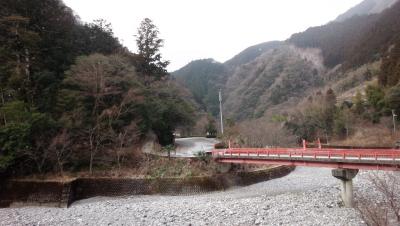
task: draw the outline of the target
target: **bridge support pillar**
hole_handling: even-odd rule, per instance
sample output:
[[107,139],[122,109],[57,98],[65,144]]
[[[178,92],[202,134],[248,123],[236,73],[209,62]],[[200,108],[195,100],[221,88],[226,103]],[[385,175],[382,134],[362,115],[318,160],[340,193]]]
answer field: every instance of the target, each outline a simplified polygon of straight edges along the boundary
[[341,196],[344,203],[345,207],[353,207],[353,186],[352,179],[357,175],[358,171],[357,169],[335,169],[333,170],[332,171],[332,175],[336,178],[340,180],[341,180],[342,185],[341,190]]

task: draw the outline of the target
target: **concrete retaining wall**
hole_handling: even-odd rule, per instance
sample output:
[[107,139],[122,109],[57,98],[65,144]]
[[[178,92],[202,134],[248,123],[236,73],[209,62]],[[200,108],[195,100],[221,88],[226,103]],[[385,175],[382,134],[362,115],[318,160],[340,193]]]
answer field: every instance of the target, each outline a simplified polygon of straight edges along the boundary
[[244,186],[284,176],[290,173],[295,168],[286,166],[280,166],[269,169],[250,172],[245,172],[229,173],[206,177],[176,178],[135,179],[123,178],[79,178],[72,181],[63,183],[59,182],[41,181],[29,181],[13,180],[0,184],[0,207],[8,207],[11,205],[45,205],[61,207],[67,207],[74,201],[97,196],[107,196],[111,197],[133,195],[149,195],[153,194],[180,195],[196,194],[227,189],[232,186]]

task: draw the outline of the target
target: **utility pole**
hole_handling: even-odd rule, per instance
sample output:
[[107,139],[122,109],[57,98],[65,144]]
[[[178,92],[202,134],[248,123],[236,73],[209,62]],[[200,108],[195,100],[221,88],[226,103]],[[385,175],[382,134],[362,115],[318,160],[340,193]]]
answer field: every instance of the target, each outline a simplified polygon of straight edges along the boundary
[[395,114],[395,110],[392,110],[393,124],[393,134],[397,133],[396,132],[396,119],[397,115]]
[[221,131],[222,136],[224,132],[223,126],[223,122],[222,107],[222,101],[221,88],[219,91],[219,97],[220,111],[220,115]]

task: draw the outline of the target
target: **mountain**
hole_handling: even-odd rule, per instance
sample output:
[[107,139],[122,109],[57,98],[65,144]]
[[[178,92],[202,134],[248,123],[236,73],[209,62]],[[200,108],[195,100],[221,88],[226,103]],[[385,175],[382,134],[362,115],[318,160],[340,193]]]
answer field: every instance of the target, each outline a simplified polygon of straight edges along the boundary
[[271,41],[252,46],[244,50],[229,60],[224,63],[220,63],[212,59],[206,59],[196,60],[191,62],[182,68],[176,71],[171,73],[178,81],[191,90],[196,101],[206,110],[216,117],[219,112],[219,107],[218,92],[225,84],[229,75],[233,73],[237,67],[243,65],[252,61],[267,51],[273,49],[277,48],[283,44],[283,42],[275,41]]
[[355,6],[346,12],[338,16],[335,21],[343,21],[350,18],[358,15],[362,15],[377,14],[390,7],[395,3],[398,1],[396,0],[366,0]]
[[252,46],[247,48],[229,60],[224,63],[226,66],[233,67],[239,66],[250,62],[258,57],[268,50],[276,48],[280,46],[284,42],[278,41],[269,41],[271,42],[267,42]]
[[310,47],[314,48],[318,48],[322,50],[325,65],[329,67],[333,67],[339,64],[343,64],[345,68],[360,66],[366,63],[378,60],[384,55],[400,36],[400,2],[398,2],[390,8],[379,14],[355,16],[342,22],[333,22],[323,26],[309,28],[305,31],[297,34],[292,35],[288,42],[292,43],[299,47],[306,48]]
[[329,67],[333,67],[344,62],[349,57],[353,56],[353,46],[355,46],[370,27],[370,25],[376,22],[378,18],[375,14],[370,16],[355,16],[343,22],[333,22],[326,25],[316,27],[312,27],[303,32],[292,35],[287,41],[301,48],[321,48],[324,59],[324,64]]
[[218,90],[223,87],[229,70],[227,66],[212,59],[204,59],[200,60],[196,60],[191,62],[187,65],[180,69],[172,73],[174,77],[191,91],[195,100],[207,111],[214,115],[218,115],[218,107],[219,103],[218,96]]
[[215,99],[212,105],[203,101],[205,107],[214,109],[213,114],[218,115],[217,106],[216,91],[221,88],[223,92],[223,106],[226,117],[242,121],[255,118],[263,117],[267,115],[284,113],[294,108],[300,103],[317,92],[331,88],[336,92],[339,99],[348,99],[357,92],[358,88],[375,79],[385,86],[394,86],[400,79],[400,1],[376,1],[367,0],[339,17],[339,19],[322,26],[312,27],[303,32],[294,34],[287,40],[283,42],[266,42],[248,48],[224,63],[218,65],[223,68],[222,72],[212,71],[204,71],[201,66],[196,67],[192,64],[185,66],[185,72],[173,73],[193,92],[202,84],[208,84],[209,90],[203,92],[201,96],[207,96],[211,92]]
[[229,78],[225,86],[226,99],[224,105],[224,110],[229,113],[229,117],[239,120],[261,117],[270,108],[296,98],[298,100],[304,97],[305,89],[321,85],[323,81],[321,75],[324,70],[320,51],[316,49],[302,49],[289,45],[281,45],[278,49],[268,51],[254,60],[237,68],[233,74]]

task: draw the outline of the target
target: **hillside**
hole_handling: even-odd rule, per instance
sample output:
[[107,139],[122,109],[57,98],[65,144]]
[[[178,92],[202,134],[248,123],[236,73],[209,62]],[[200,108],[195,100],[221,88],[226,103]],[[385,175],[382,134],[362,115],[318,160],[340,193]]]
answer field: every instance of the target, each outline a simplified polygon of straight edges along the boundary
[[240,66],[236,70],[229,78],[226,84],[225,89],[226,100],[224,104],[224,109],[232,118],[241,120],[245,119],[262,117],[268,108],[285,102],[292,98],[300,99],[304,97],[305,89],[316,86],[321,85],[322,81],[321,74],[324,70],[322,63],[322,59],[318,50],[314,49],[303,50],[289,45],[282,45],[280,48],[268,51],[256,59],[247,64]]
[[321,48],[325,65],[329,67],[333,67],[339,64],[343,64],[347,68],[360,66],[366,63],[374,61],[378,59],[386,53],[391,45],[397,40],[400,34],[400,2],[398,2],[390,8],[384,11],[380,14],[356,16],[342,22],[333,22],[323,26],[309,28],[304,32],[292,35],[288,42],[292,43],[299,47],[306,47]]
[[261,55],[269,50],[277,48],[282,45],[282,42],[276,41],[272,41],[252,46],[239,53],[229,60],[224,63],[220,63],[212,59],[205,59],[192,61],[187,65],[171,74],[192,92],[195,99],[204,109],[216,117],[219,112],[218,91],[224,87],[229,76],[233,74],[236,69],[240,66],[248,63],[254,60]]
[[[163,40],[158,37],[157,28],[148,17],[141,22],[137,35],[138,53],[133,53],[123,46],[115,35],[110,24],[103,20],[97,20],[92,23],[82,23],[72,10],[60,0],[1,0],[0,5],[0,168],[0,175],[27,175],[35,173],[41,174],[55,172],[87,170],[92,174],[97,168],[106,171],[116,167],[129,167],[140,159],[135,151],[147,137],[162,145],[171,145],[174,141],[174,131],[181,126],[190,127],[193,123],[195,105],[190,102],[192,96],[179,86],[166,72],[167,61],[163,61],[158,45],[163,45]],[[149,32],[153,34],[151,40],[146,36]]]
[[282,45],[283,43],[279,41],[269,41],[271,42],[267,42],[255,45],[247,48],[229,60],[224,63],[227,66],[232,67],[236,67],[250,62],[258,57],[267,51],[271,49],[274,49]]
[[214,115],[217,115],[219,110],[218,109],[219,102],[218,101],[218,90],[223,87],[226,80],[226,76],[228,73],[228,69],[225,65],[218,62],[212,59],[205,59],[193,61],[184,67],[172,73],[176,80],[188,88],[192,93],[195,100],[201,105],[203,109],[209,112]]
[[357,5],[350,9],[346,12],[338,16],[335,21],[341,22],[354,16],[364,15],[375,14],[379,13],[388,8],[392,6],[397,0],[366,0]]
[[[212,113],[216,116],[217,112],[216,90],[222,87],[224,99],[223,107],[226,117],[241,121],[258,118],[271,114],[288,112],[309,97],[318,92],[332,88],[342,100],[348,100],[372,80],[378,80],[380,84],[392,86],[398,83],[400,77],[399,73],[400,19],[400,2],[367,0],[337,18],[339,19],[322,26],[312,27],[303,32],[294,34],[284,42],[268,42],[253,46],[246,49],[223,64],[217,64],[225,70],[205,70],[198,65],[189,64],[174,74],[194,93],[202,90],[202,99],[208,95],[204,86],[213,87],[208,90],[215,97],[214,102],[202,102],[206,108],[213,109]],[[210,62],[202,66],[210,67]]]

